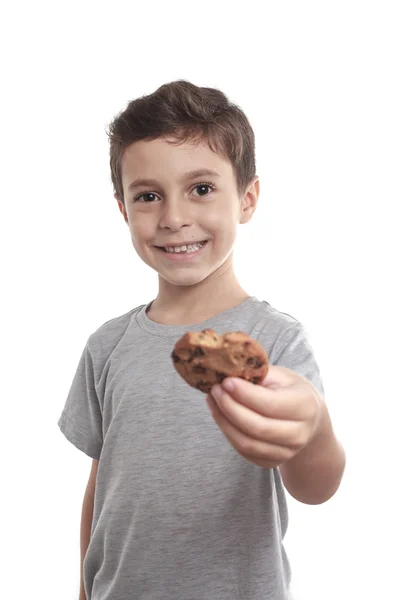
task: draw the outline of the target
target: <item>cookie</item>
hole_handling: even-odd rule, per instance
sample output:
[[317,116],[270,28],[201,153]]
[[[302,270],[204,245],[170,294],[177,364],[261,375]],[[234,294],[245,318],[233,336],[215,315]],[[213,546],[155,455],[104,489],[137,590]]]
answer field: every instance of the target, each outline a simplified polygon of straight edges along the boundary
[[209,393],[214,384],[219,384],[227,377],[239,377],[256,384],[261,383],[267,374],[269,365],[267,356],[262,346],[256,341],[246,334],[241,332],[235,332],[218,335],[215,331],[207,329],[200,332],[188,332],[176,343],[171,356],[176,370],[189,385],[205,393]]

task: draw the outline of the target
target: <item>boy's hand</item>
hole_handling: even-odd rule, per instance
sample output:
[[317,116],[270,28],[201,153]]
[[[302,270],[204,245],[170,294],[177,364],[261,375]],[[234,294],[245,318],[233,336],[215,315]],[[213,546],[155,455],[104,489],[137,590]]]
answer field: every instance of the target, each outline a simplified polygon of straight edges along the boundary
[[246,459],[264,468],[273,468],[291,459],[310,443],[318,431],[324,401],[312,383],[299,374],[284,367],[270,366],[268,374],[262,384],[256,385],[239,378],[226,378],[221,385],[214,386],[207,398],[207,403],[216,422],[230,443]]

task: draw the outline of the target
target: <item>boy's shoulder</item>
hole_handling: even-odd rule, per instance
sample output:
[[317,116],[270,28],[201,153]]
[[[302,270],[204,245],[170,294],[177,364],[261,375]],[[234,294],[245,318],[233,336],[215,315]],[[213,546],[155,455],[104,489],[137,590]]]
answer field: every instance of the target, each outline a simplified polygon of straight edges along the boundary
[[289,314],[281,311],[275,308],[268,302],[264,300],[260,301],[254,297],[255,306],[255,310],[252,316],[254,332],[257,335],[262,335],[266,333],[273,336],[279,336],[284,332],[296,326],[301,327],[301,323],[296,318]]
[[275,308],[265,301],[260,301],[258,305],[253,323],[251,334],[265,349],[273,365],[278,358],[279,358],[284,350],[294,344],[303,345],[308,343],[307,333],[302,323],[297,319],[291,315]]
[[109,319],[101,325],[89,336],[88,343],[91,350],[96,354],[105,352],[107,355],[114,349],[123,336],[132,320],[135,316],[145,305],[140,305],[119,316]]
[[291,326],[299,323],[298,319],[287,313],[281,311],[275,308],[270,304],[266,301],[258,301],[259,309],[258,313],[260,320],[264,320],[269,322],[273,321],[283,327],[287,326]]

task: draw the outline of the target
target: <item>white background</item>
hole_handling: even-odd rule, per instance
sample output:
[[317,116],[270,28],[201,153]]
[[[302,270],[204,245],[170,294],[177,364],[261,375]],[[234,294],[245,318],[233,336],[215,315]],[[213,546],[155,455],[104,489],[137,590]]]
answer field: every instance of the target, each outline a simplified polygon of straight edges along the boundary
[[82,2],[5,2],[1,9],[1,132],[2,358],[2,550],[2,598],[13,599],[69,600],[77,598],[79,581],[79,533],[81,505],[92,460],[68,443],[56,427],[87,336],[106,321],[154,298],[158,278],[135,256],[127,228],[113,198],[108,165],[107,124],[130,100],[176,78],[186,78],[199,85],[219,87],[245,110],[256,132],[258,168],[262,189],[259,207],[253,222],[241,228],[236,253],[236,271],[246,290],[301,321],[308,331],[322,374],[335,431],[347,450],[347,469],[339,492],[323,506],[305,506],[289,498],[290,522],[286,545],[292,565],[295,600],[373,600],[400,597],[398,578],[400,501],[398,481],[399,325],[399,167],[400,163],[399,22],[396,2],[345,1],[217,2]]

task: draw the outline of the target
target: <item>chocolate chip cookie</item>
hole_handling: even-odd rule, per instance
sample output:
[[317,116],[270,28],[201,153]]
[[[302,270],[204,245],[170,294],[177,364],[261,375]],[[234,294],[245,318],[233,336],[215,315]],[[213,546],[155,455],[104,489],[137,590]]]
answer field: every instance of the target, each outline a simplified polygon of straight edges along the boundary
[[235,332],[218,335],[215,331],[207,329],[200,332],[188,332],[176,343],[171,356],[176,370],[189,385],[205,393],[209,393],[213,385],[221,382],[228,376],[242,378],[256,384],[261,383],[267,374],[269,365],[267,356],[262,346],[256,341],[246,334],[241,332]]

